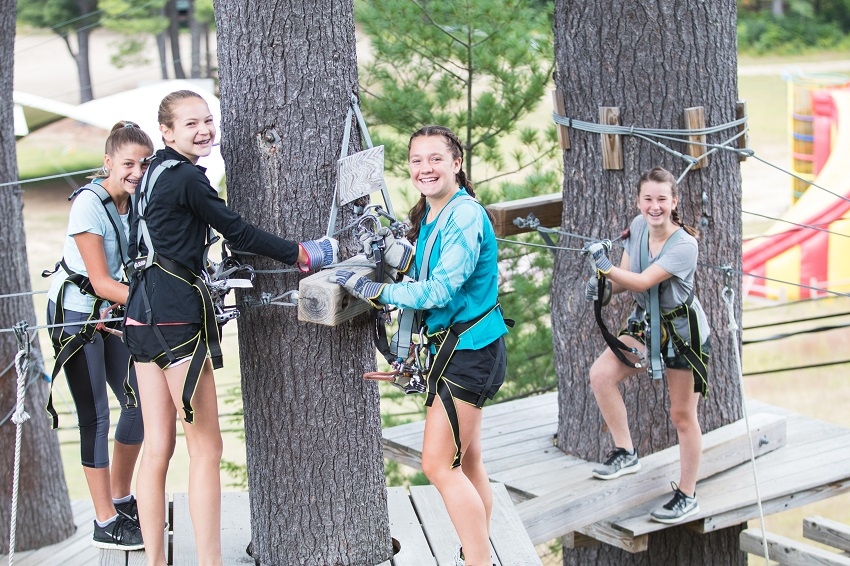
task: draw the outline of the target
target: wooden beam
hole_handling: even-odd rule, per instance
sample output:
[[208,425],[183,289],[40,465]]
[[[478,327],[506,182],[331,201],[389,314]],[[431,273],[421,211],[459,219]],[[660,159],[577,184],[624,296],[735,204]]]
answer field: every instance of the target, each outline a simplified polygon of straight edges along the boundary
[[635,537],[629,536],[615,528],[607,522],[598,522],[582,528],[577,532],[582,536],[596,540],[632,553],[645,552],[648,548],[649,535],[642,535]]
[[[562,91],[556,89],[552,91],[553,103],[554,110],[559,116],[566,117],[565,103]],[[563,150],[569,150],[570,148],[569,127],[558,124],[557,127],[557,134],[560,147]]]
[[[602,165],[605,170],[623,170],[622,142],[620,134],[601,134]],[[605,125],[620,125],[620,111],[619,107],[599,107],[599,123]]]
[[[642,472],[625,480],[609,481],[599,480],[589,477],[570,488],[535,498],[517,505],[517,509],[533,542],[539,544],[613,516],[619,515],[634,507],[670,493],[669,481],[676,476],[680,467],[678,445],[641,458]],[[703,479],[747,461],[750,456],[749,445],[753,445],[756,454],[760,455],[785,445],[785,417],[759,413],[749,420],[753,435],[748,437],[745,422],[739,421],[706,433],[703,437],[703,450],[698,479]]]
[[333,327],[371,309],[370,305],[352,296],[342,287],[335,282],[335,271],[340,270],[353,271],[356,275],[365,276],[374,276],[374,264],[370,263],[364,255],[358,255],[337,264],[337,268],[320,271],[301,280],[299,284],[298,315],[298,321],[315,323]]
[[808,539],[839,549],[845,552],[850,552],[850,526],[836,521],[817,516],[804,519],[803,524],[803,536]]
[[[708,156],[702,156],[708,149],[703,145],[698,144],[705,144],[707,137],[704,133],[700,135],[693,135],[688,137],[689,142],[686,153],[691,156],[699,159],[698,163],[691,168],[698,169],[708,166]],[[685,129],[690,130],[705,129],[705,110],[703,106],[698,106],[684,109],[684,124]]]
[[[744,149],[749,148],[749,134],[747,128],[749,124],[745,123],[737,127],[738,133],[745,132],[742,136],[737,139],[737,145],[738,149]],[[742,100],[738,100],[736,103],[736,119],[740,119],[747,116],[746,101]],[[739,153],[739,161],[745,161],[748,157]]]
[[[850,558],[785,537],[770,533],[766,533],[769,558],[781,565],[789,565],[850,566]],[[742,551],[759,556],[764,556],[763,535],[761,529],[746,529],[740,533],[740,547]]]
[[490,204],[486,207],[493,217],[493,226],[497,237],[504,237],[534,231],[529,228],[520,228],[513,223],[516,218],[526,219],[529,214],[533,213],[543,227],[557,227],[561,225],[563,206],[563,197],[561,193],[541,195],[506,202]]

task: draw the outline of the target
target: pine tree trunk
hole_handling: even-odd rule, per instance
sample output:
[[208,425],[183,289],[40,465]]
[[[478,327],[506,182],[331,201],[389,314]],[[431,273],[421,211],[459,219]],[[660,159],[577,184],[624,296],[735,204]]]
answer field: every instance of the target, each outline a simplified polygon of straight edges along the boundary
[[188,17],[191,37],[191,62],[190,77],[194,79],[201,79],[201,70],[200,66],[201,54],[201,24],[197,21],[195,13],[195,0],[190,0]]
[[[254,555],[265,565],[362,565],[377,564],[389,558],[391,550],[383,469],[378,391],[374,383],[362,380],[362,374],[375,366],[375,351],[363,317],[334,328],[296,322],[295,309],[271,306],[246,310],[238,321]],[[222,152],[227,165],[228,195],[232,206],[251,222],[294,241],[321,236],[326,229],[349,96],[358,89],[352,0],[221,0],[215,4],[220,68]],[[298,287],[298,275],[258,275],[253,295],[266,291],[276,294]],[[355,250],[351,233],[343,235],[343,258]],[[250,258],[257,268],[284,267],[262,258]]]
[[76,33],[78,48],[74,56],[77,66],[80,89],[80,104],[94,100],[91,76],[89,58],[89,45],[90,29],[79,29]]
[[172,59],[171,63],[174,71],[175,79],[186,79],[181,58],[181,51],[179,39],[179,27],[178,14],[175,0],[167,0],[165,9],[169,24],[168,29]]
[[162,32],[155,35],[157,50],[159,55],[160,65],[160,71],[162,80],[168,80],[167,50],[166,33]]
[[[29,362],[31,369],[26,379],[33,381],[26,390],[25,409],[31,417],[22,424],[22,443],[16,531],[16,550],[34,549],[58,542],[70,536],[75,530],[56,434],[50,429],[50,422],[45,410],[47,388],[43,378],[42,359],[38,341],[34,340]],[[0,210],[5,211],[0,227],[0,258],[4,267],[0,272],[0,295],[31,291],[22,214],[22,193],[18,185],[0,186]],[[12,110],[12,96],[16,0],[0,0],[0,184],[16,181],[17,173]],[[8,553],[9,547],[16,425],[10,420],[0,426],[0,554]],[[5,370],[14,360],[17,349],[15,335],[10,332],[0,332],[0,407],[0,421],[15,406],[17,395],[17,374],[14,367]],[[23,319],[34,327],[36,319],[31,295],[0,299],[0,329],[7,329]]]
[[[599,106],[619,106],[622,125],[682,129],[684,107],[704,106],[708,126],[734,121],[737,94],[736,5],[733,0],[695,3],[684,0],[637,0],[611,11],[606,1],[555,0],[556,85],[564,94],[568,117],[599,123]],[[711,333],[710,394],[698,407],[703,432],[739,419],[741,399],[733,348],[740,347],[729,338],[726,306],[722,299],[724,275],[710,266],[730,265],[741,268],[740,174],[737,156],[728,152],[713,153],[708,167],[690,172],[680,184],[679,209],[686,224],[700,227],[700,254],[695,291],[708,314]],[[601,461],[613,445],[588,383],[589,367],[605,346],[593,318],[592,306],[583,300],[584,282],[590,275],[585,259],[576,253],[559,252],[552,283],[553,341],[559,381],[559,448],[591,461]],[[600,135],[570,129],[571,150],[564,152],[565,177],[563,226],[570,232],[605,238],[616,238],[637,213],[636,181],[641,173],[655,165],[665,166],[677,176],[686,169],[686,162],[636,137],[622,136],[624,170],[602,170]],[[737,527],[711,536],[698,536],[679,528],[652,537],[649,551],[634,555],[604,545],[595,549],[565,550],[564,564],[746,564],[745,555],[738,550]],[[625,382],[625,398],[633,440],[642,456],[677,444],[676,431],[669,419],[669,402],[666,387],[643,374]],[[623,295],[605,309],[609,329],[618,330],[632,304]],[[734,130],[708,138],[711,143],[732,137]],[[736,276],[732,286],[738,297],[740,289]],[[673,149],[684,151],[682,144],[672,142]],[[736,320],[740,320],[740,306],[736,306]]]

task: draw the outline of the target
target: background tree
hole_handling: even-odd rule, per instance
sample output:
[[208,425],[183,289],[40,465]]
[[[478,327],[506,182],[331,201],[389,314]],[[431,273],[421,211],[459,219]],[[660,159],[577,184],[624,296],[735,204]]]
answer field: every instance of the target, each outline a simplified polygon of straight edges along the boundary
[[[556,85],[564,94],[569,117],[598,123],[598,106],[619,106],[622,125],[681,129],[683,108],[704,105],[708,125],[718,125],[734,121],[737,94],[736,7],[733,0],[695,4],[686,0],[637,0],[621,10],[611,10],[608,3],[599,1],[555,0]],[[681,184],[679,208],[686,223],[699,226],[702,220],[696,293],[707,310],[711,332],[710,396],[699,403],[700,421],[705,432],[739,419],[741,398],[732,348],[727,335],[722,273],[711,266],[730,265],[739,269],[741,260],[740,175],[737,156],[729,151],[712,154],[709,167],[690,172]],[[557,443],[562,450],[591,461],[601,461],[612,445],[588,383],[589,367],[604,345],[595,326],[591,307],[583,300],[584,282],[590,274],[585,259],[576,253],[560,252],[556,260],[553,278],[552,309],[555,359],[559,378],[559,423]],[[573,232],[604,238],[616,237],[637,213],[635,184],[640,173],[657,164],[680,174],[686,163],[644,141],[626,135],[623,139],[623,171],[603,171],[599,135],[570,130],[572,149],[564,153],[564,208],[562,224]],[[738,548],[738,527],[702,536],[682,527],[655,533],[649,551],[633,555],[606,545],[564,552],[564,564],[746,564],[746,557]],[[652,382],[645,374],[625,384],[625,396],[634,440],[641,456],[677,444],[676,433],[668,418],[669,403],[665,385]],[[626,299],[613,300],[609,327],[618,327],[631,305]],[[741,297],[737,277],[733,289]],[[740,320],[740,305],[736,306],[736,320]]]
[[[296,312],[275,307],[246,310],[238,322],[254,554],[262,564],[350,565],[377,564],[390,558],[391,546],[383,471],[378,391],[375,384],[362,379],[363,373],[375,367],[375,353],[364,316],[335,328],[296,322]],[[333,193],[347,106],[358,85],[352,0],[288,0],[219,0],[215,6],[221,81],[222,151],[227,166],[228,194],[231,205],[250,222],[295,240],[323,234]],[[291,275],[257,277],[254,292],[297,289],[298,277]],[[251,257],[255,267],[281,267],[263,259]],[[348,235],[343,242],[348,254],[354,252],[356,241]]]
[[[104,15],[102,23],[104,28],[120,33],[121,37],[115,46],[116,51],[111,58],[112,64],[119,68],[129,65],[147,63],[147,41],[149,36],[159,37],[168,29],[168,21],[163,14],[164,0],[98,0],[98,5]],[[162,78],[167,80],[167,53],[164,42],[157,42]]]
[[80,104],[94,99],[89,62],[89,37],[93,29],[99,25],[101,14],[97,9],[97,0],[27,0],[18,7],[18,18],[23,22],[39,28],[47,28],[61,37],[77,66],[80,92]]
[[[551,123],[522,127],[521,123],[538,107],[551,78],[552,52],[551,6],[535,0],[497,0],[422,2],[406,0],[371,0],[357,3],[356,17],[370,43],[361,83],[367,120],[376,127],[372,138],[386,146],[388,169],[399,178],[400,191],[409,195],[407,205],[412,205],[418,196],[407,180],[407,142],[410,134],[425,124],[443,124],[456,131],[465,148],[465,170],[474,183],[477,196],[483,203],[557,192],[561,174],[554,156],[557,148]],[[507,316],[519,322],[506,339],[510,357],[506,382],[499,396],[500,400],[554,386],[556,380],[552,361],[548,295],[552,256],[545,250],[501,245],[500,264],[503,272],[500,300]],[[522,238],[542,243],[537,235]],[[407,209],[396,202],[399,214]]]
[[[31,418],[23,424],[16,536],[16,550],[34,549],[58,542],[70,536],[75,530],[56,434],[50,428],[50,421],[44,409],[46,402],[46,385],[37,338],[32,347],[25,407]],[[13,79],[16,0],[0,0],[0,210],[4,210],[4,219],[0,224],[0,255],[4,268],[0,273],[0,295],[31,291],[24,232],[22,192],[18,185],[5,185],[16,182],[18,176],[13,125],[12,87]],[[12,365],[17,349],[15,335],[3,331],[0,335],[0,418],[0,443],[3,453],[0,463],[0,555],[9,552],[10,525],[16,427],[12,420],[6,420],[7,412],[16,405],[17,373]],[[33,327],[36,319],[31,295],[0,299],[0,328],[8,329],[21,320],[28,320]]]

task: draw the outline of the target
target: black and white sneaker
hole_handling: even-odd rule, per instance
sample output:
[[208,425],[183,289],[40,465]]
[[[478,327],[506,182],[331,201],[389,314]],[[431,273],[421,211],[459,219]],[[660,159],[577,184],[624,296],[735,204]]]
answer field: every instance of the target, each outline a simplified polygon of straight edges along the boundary
[[667,503],[655,511],[651,513],[651,518],[655,521],[668,524],[675,524],[699,513],[700,509],[695,495],[690,497],[683,493],[678,487],[675,482],[671,482],[674,492],[673,498]]
[[143,549],[144,545],[141,531],[138,524],[119,513],[115,519],[105,526],[101,528],[94,520],[94,531],[92,543],[97,548],[129,551]]
[[130,499],[128,501],[120,503],[115,502],[114,506],[118,514],[122,515],[139,525],[137,501],[133,495],[130,495]]
[[636,448],[631,452],[619,447],[608,453],[606,460],[601,467],[593,469],[592,474],[595,478],[607,480],[618,478],[623,475],[635,473],[641,469],[641,465],[638,459]]

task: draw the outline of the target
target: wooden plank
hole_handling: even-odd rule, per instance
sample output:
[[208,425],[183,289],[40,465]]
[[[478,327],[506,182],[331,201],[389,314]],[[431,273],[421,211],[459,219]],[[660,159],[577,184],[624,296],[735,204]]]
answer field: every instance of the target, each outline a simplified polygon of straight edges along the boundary
[[[19,566],[43,566],[48,564],[58,556],[62,556],[60,563],[64,566],[89,566],[98,562],[98,549],[91,545],[93,530],[92,522],[95,517],[94,507],[90,500],[72,500],[71,505],[76,530],[72,535],[63,541],[37,549],[26,551],[15,551],[15,564]],[[8,555],[0,555],[0,562],[8,562]]]
[[410,497],[421,521],[422,527],[436,561],[439,566],[451,564],[460,543],[447,511],[439,494],[434,486],[410,486]]
[[543,565],[516,511],[509,494],[503,484],[492,484],[493,500],[493,508],[490,527],[492,545],[499,560],[504,565]]
[[127,566],[127,558],[128,552],[121,550],[113,550],[99,549],[98,558],[98,566]]
[[[559,90],[552,90],[553,106],[555,113],[562,117],[566,117],[565,103],[563,93]],[[557,134],[560,148],[563,150],[570,150],[570,145],[569,129],[567,126],[557,125]]]
[[[737,126],[737,133],[742,134],[737,141],[737,145],[738,149],[745,149],[749,148],[749,135],[746,122],[744,124]],[[744,100],[738,100],[736,103],[736,119],[740,119],[747,116],[746,101]],[[747,156],[739,153],[739,162],[746,161]]]
[[563,197],[561,193],[541,195],[505,202],[489,204],[486,208],[491,214],[493,218],[493,227],[497,237],[504,237],[534,231],[530,228],[520,228],[513,223],[516,218],[526,219],[530,213],[534,214],[542,227],[557,227],[561,225],[563,206]]
[[387,499],[389,516],[390,530],[392,537],[400,543],[400,550],[392,559],[393,566],[434,566],[436,562],[406,489],[402,487],[388,487],[387,492]]
[[588,545],[587,540],[603,542],[631,553],[645,552],[648,547],[648,535],[643,535],[635,537],[626,535],[621,531],[615,528],[608,521],[602,521],[587,526],[580,529],[577,534],[585,538],[585,542],[579,539],[580,544]]
[[819,516],[804,518],[803,525],[803,536],[808,539],[839,549],[845,552],[850,552],[850,526],[842,523]]
[[[632,507],[669,493],[669,481],[679,470],[679,460],[678,445],[640,459],[644,470],[627,481],[605,481],[589,478],[573,489],[548,494],[517,505],[519,513],[533,542],[539,544],[622,512]],[[749,459],[749,445],[754,442],[748,437],[744,423],[739,421],[706,433],[703,438],[703,457],[699,477],[705,478]],[[785,417],[761,414],[751,418],[751,427],[755,432],[755,454],[763,454],[784,445],[785,429]],[[769,438],[769,443],[763,445],[758,442],[759,437]]]
[[[230,565],[245,564],[253,566],[255,562],[245,551],[250,541],[250,520],[249,497],[248,492],[222,492],[222,555],[223,563]],[[191,566],[197,563],[194,533],[189,512],[188,493],[177,493],[173,499],[173,566]]]
[[[704,155],[708,149],[705,145],[707,137],[705,134],[688,136],[689,143],[687,145],[686,153],[695,158],[699,158],[698,162],[690,169],[699,169],[708,166],[708,156]],[[684,128],[690,130],[705,129],[705,109],[701,106],[697,106],[684,109]]]
[[[777,561],[781,565],[792,565],[796,566],[809,565],[834,566],[850,566],[850,558],[775,534],[766,533],[769,559]],[[740,533],[740,547],[742,551],[763,557],[763,537],[761,529],[746,529]]]
[[[623,166],[622,143],[620,134],[600,134],[601,141],[602,161],[602,167],[606,170],[622,170]],[[599,107],[599,122],[603,125],[620,125],[620,111],[619,107]]]
[[360,276],[374,276],[374,265],[369,262],[364,255],[358,255],[340,262],[335,269],[322,270],[299,281],[298,321],[309,322],[329,326],[336,326],[372,308],[368,303],[357,299],[335,282],[335,274],[338,269],[351,271]]

